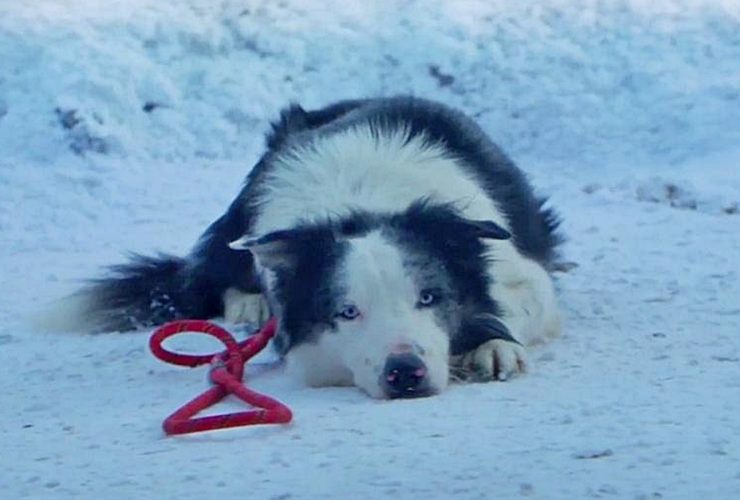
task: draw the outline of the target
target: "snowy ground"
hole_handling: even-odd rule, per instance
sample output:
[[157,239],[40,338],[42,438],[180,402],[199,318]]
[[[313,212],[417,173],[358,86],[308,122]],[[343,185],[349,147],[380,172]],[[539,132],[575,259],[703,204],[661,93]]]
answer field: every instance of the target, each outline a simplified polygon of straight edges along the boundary
[[[132,0],[116,3],[89,0],[16,2],[0,0],[0,393],[0,492],[6,498],[173,498],[187,496],[238,498],[546,498],[740,498],[740,119],[740,4],[731,1],[427,2],[347,2],[335,5],[304,1]],[[557,276],[567,323],[564,338],[533,351],[533,373],[503,384],[455,386],[437,398],[379,403],[352,389],[304,389],[277,371],[255,374],[250,383],[290,404],[296,419],[289,427],[239,429],[166,439],[159,428],[164,415],[205,387],[205,373],[161,365],[146,352],[146,334],[86,336],[51,334],[31,325],[38,310],[129,250],[186,252],[201,230],[224,209],[257,156],[266,123],[288,99],[315,106],[337,98],[398,93],[436,98],[469,111],[509,151],[561,211],[569,238],[564,257],[579,266]]]

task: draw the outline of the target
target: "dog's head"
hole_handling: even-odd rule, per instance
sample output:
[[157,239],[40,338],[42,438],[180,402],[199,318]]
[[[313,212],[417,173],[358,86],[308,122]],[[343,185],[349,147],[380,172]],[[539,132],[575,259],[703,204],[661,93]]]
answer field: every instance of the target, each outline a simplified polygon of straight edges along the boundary
[[[492,222],[465,220],[453,206],[418,202],[402,213],[394,214],[357,213],[342,219],[304,225],[254,238],[246,237],[231,244],[232,248],[249,250],[254,254],[272,310],[279,320],[278,348],[286,353],[306,350],[312,354],[302,360],[307,376],[322,383],[339,383],[342,374],[373,397],[409,397],[429,395],[445,388],[449,377],[449,355],[468,351],[473,328],[480,328],[479,318],[496,315],[496,306],[490,298],[486,239],[507,239],[511,234]],[[332,371],[334,375],[321,378],[321,370]]]

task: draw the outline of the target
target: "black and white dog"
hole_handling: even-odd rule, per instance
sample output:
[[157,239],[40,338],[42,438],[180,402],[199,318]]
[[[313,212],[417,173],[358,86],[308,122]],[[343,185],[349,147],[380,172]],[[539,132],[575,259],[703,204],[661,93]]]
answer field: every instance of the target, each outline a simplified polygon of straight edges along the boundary
[[549,269],[558,240],[556,216],[537,198],[522,172],[465,116],[440,104],[415,98],[393,98],[344,101],[313,112],[294,105],[284,111],[267,138],[267,150],[248,177],[242,191],[223,216],[212,224],[186,259],[163,256],[136,259],[85,289],[86,317],[97,330],[121,330],[153,325],[178,318],[224,317],[226,321],[260,323],[275,314],[280,324],[275,346],[312,386],[356,385],[375,398],[413,397],[437,393],[446,387],[452,370],[475,375],[477,379],[503,380],[525,368],[525,345],[556,335],[561,325]]

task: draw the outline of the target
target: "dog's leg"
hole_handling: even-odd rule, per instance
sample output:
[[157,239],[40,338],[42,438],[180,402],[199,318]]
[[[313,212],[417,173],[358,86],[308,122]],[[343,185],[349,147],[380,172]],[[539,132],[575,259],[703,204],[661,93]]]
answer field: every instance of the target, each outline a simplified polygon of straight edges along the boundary
[[497,278],[491,289],[492,296],[501,308],[500,320],[519,343],[501,339],[489,340],[473,351],[463,356],[456,362],[484,379],[506,380],[512,375],[525,371],[527,366],[526,350],[524,346],[538,343],[559,334],[561,326],[560,317],[551,278],[541,265],[522,256],[508,261],[494,263],[495,269],[491,274]]
[[551,277],[539,263],[521,256],[517,261],[497,266],[495,273],[496,281],[491,290],[493,298],[502,308],[502,319],[515,339],[525,345],[535,344],[558,335],[561,329],[561,320]]
[[226,322],[235,324],[242,323],[249,323],[255,326],[261,326],[269,319],[270,313],[269,308],[262,294],[258,293],[245,293],[235,288],[228,288],[224,293],[222,298],[224,307],[224,318]]

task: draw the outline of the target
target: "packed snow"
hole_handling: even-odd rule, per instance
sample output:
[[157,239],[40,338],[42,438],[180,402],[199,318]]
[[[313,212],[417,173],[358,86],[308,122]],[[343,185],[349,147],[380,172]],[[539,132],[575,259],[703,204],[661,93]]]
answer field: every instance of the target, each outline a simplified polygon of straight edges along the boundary
[[[740,489],[740,3],[730,0],[665,0],[322,2],[303,0],[130,0],[124,3],[87,0],[0,0],[0,392],[0,491],[4,498],[385,498],[739,498]],[[41,310],[131,251],[186,253],[202,230],[225,209],[261,152],[263,132],[289,100],[314,108],[337,99],[406,93],[436,99],[467,111],[516,160],[564,217],[563,271],[556,274],[566,321],[564,337],[531,351],[532,372],[505,383],[455,385],[439,396],[420,400],[376,401],[351,388],[307,389],[291,379],[265,355],[249,368],[249,384],[288,403],[296,417],[289,426],[242,428],[174,438],[162,435],[161,419],[207,386],[205,369],[185,370],[158,362],[147,350],[148,333],[94,335],[58,334],[36,325]],[[181,346],[215,349],[190,338]]]

